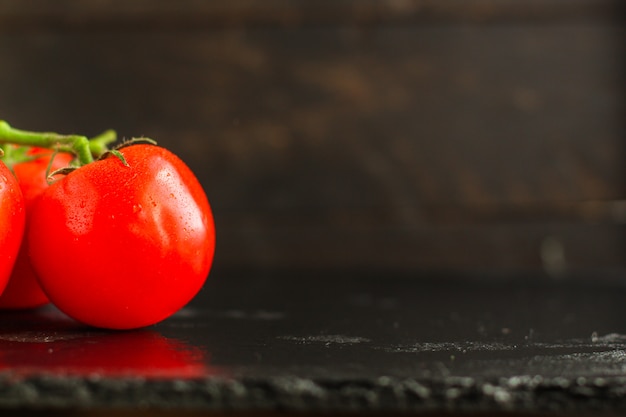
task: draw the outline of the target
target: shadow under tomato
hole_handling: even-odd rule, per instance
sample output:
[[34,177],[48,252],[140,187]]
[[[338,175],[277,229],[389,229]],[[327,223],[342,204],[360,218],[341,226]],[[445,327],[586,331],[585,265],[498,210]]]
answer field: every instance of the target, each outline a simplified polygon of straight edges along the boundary
[[3,321],[0,325],[0,373],[7,372],[14,377],[24,377],[39,375],[122,377],[136,377],[148,379],[190,379],[225,373],[209,365],[209,353],[200,347],[190,345],[182,341],[168,338],[153,330],[147,329],[128,331],[104,331],[86,327],[52,310],[47,310],[18,314],[3,314]]

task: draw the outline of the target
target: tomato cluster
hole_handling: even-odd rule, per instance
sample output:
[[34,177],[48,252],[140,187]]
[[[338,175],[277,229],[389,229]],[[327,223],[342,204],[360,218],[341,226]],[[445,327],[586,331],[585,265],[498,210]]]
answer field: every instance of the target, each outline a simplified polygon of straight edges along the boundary
[[75,156],[70,152],[55,152],[38,148],[30,148],[25,159],[12,164],[12,172],[0,161],[0,294],[0,308],[8,309],[37,307],[50,302],[73,319],[92,326],[111,329],[130,329],[152,325],[170,316],[187,304],[201,289],[211,268],[215,246],[215,232],[212,212],[203,188],[189,167],[173,153],[154,144],[132,143],[103,155],[94,161],[58,174],[50,185],[49,173],[69,166]]

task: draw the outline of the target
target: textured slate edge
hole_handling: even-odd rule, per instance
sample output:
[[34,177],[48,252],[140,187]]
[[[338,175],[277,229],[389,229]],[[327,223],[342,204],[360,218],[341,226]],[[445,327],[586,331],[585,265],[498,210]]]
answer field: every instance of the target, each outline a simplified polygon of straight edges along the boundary
[[376,379],[350,380],[310,379],[290,377],[265,378],[185,380],[147,380],[139,378],[118,379],[48,376],[17,379],[5,374],[0,376],[0,409],[17,408],[43,408],[76,409],[129,407],[174,409],[325,411],[531,411],[535,412],[592,411],[626,411],[626,377],[596,378],[543,378],[539,376],[524,376],[487,380],[478,380],[467,377],[451,377],[435,381],[381,377]]

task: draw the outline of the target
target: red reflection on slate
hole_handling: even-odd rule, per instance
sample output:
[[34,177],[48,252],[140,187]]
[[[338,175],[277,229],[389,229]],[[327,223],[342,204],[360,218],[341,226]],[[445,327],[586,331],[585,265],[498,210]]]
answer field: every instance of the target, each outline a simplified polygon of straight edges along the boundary
[[181,341],[167,338],[155,331],[147,329],[132,331],[114,332],[96,331],[79,327],[77,323],[61,320],[41,325],[39,329],[27,330],[21,326],[12,325],[10,329],[0,328],[0,373],[7,372],[14,376],[49,375],[99,376],[106,377],[137,377],[149,379],[164,378],[178,378],[185,379],[198,378],[217,373],[208,364],[208,353],[198,347],[189,345]]

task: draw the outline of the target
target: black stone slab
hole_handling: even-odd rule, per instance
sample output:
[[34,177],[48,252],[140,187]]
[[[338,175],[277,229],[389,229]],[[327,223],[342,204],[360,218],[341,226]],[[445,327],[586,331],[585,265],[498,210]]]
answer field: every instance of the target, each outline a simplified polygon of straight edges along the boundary
[[481,411],[564,412],[572,410],[626,411],[626,288],[617,282],[566,280],[555,282],[531,276],[498,281],[465,276],[423,274],[365,273],[357,271],[243,271],[238,273],[215,271],[204,290],[188,307],[159,325],[137,331],[113,332],[85,328],[49,306],[34,312],[2,313],[0,320],[0,409],[66,409],[101,410],[113,407],[173,410],[224,410],[383,411]]

